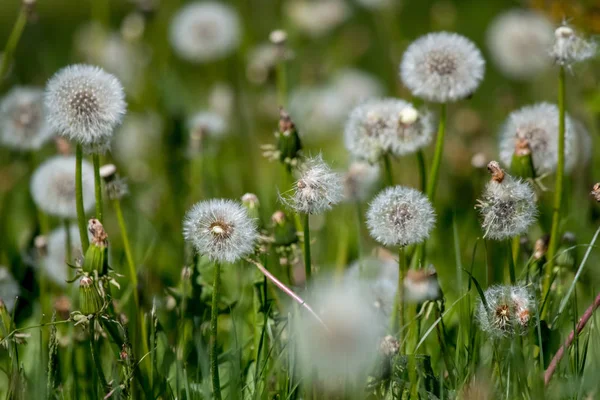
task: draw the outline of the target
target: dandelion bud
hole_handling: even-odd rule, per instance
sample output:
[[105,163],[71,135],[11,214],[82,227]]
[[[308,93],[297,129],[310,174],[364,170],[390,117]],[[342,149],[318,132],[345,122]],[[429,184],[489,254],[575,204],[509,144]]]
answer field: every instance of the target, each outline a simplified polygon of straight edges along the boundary
[[517,138],[515,145],[515,149],[511,163],[511,171],[514,176],[525,179],[534,178],[535,174],[531,149],[526,138]]
[[294,165],[296,161],[299,157],[302,146],[298,132],[288,113],[281,107],[280,112],[279,127],[277,148],[280,162],[289,165]]
[[250,217],[255,219],[259,219],[260,215],[259,214],[259,209],[260,203],[258,198],[255,194],[251,193],[247,193],[242,196],[241,201],[244,206],[247,210]]
[[255,220],[249,216],[247,210],[240,204],[231,200],[217,199],[198,202],[186,213],[183,223],[183,234],[185,239],[192,244],[198,253],[206,256],[213,261],[234,263],[241,258],[250,254],[254,251],[254,246],[258,236]]
[[408,270],[403,283],[405,290],[404,294],[406,302],[421,303],[436,300],[441,297],[441,292],[437,278],[437,274],[434,268],[428,268],[430,269],[418,270]]
[[529,183],[514,178],[503,171],[496,162],[492,161],[487,165],[492,177],[485,187],[482,199],[478,200],[476,208],[479,208],[480,214],[483,220],[481,224],[484,231],[484,237],[499,240],[510,238],[524,234],[535,219],[537,215],[536,198],[533,189]]
[[595,56],[597,51],[597,46],[595,42],[586,40],[577,34],[572,28],[565,25],[562,25],[555,30],[555,39],[554,46],[551,53],[555,63],[559,65],[569,67],[574,64],[591,58]]
[[400,75],[403,83],[414,95],[429,101],[441,103],[452,102],[472,95],[484,77],[485,62],[479,49],[468,39],[458,34],[445,32],[439,32],[422,36],[411,44],[404,54],[400,66]]
[[594,185],[592,190],[590,193],[593,198],[598,202],[600,202],[600,182],[595,184]]
[[288,246],[294,243],[298,242],[298,237],[296,227],[293,220],[287,217],[285,213],[279,210],[274,213],[271,218],[273,225],[273,233],[276,246]]
[[399,186],[387,188],[378,194],[372,202],[367,212],[367,225],[373,238],[380,243],[387,246],[405,246],[422,242],[428,237],[435,223],[435,214],[432,206],[427,197],[415,189]]
[[480,299],[477,310],[477,318],[481,329],[494,338],[510,337],[516,335],[521,335],[526,334],[528,329],[531,325],[531,319],[534,314],[535,308],[535,304],[533,296],[530,290],[524,286],[492,286],[485,291],[484,295],[487,304],[487,308]]
[[300,177],[295,183],[291,195],[286,197],[280,196],[282,202],[298,213],[311,214],[319,214],[329,210],[343,199],[343,183],[340,175],[331,170],[329,166],[324,162],[321,155],[308,159],[300,166]]
[[83,270],[88,273],[95,271],[100,275],[105,275],[108,270],[108,237],[101,223],[96,219],[90,219],[88,225],[88,230],[91,235],[90,245],[87,250],[84,259]]
[[2,300],[4,305],[8,313],[12,312],[17,297],[20,293],[20,288],[18,283],[7,268],[3,266],[0,266],[0,300]]
[[79,291],[80,301],[80,310],[82,314],[87,315],[94,314],[101,310],[103,303],[102,299],[94,282],[92,278],[87,276],[85,276],[80,279]]

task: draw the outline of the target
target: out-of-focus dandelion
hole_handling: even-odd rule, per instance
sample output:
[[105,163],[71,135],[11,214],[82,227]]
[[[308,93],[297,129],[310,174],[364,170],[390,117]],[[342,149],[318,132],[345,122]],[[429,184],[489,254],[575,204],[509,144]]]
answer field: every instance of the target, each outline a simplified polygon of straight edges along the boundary
[[379,181],[380,169],[378,165],[362,161],[355,161],[350,164],[344,178],[344,191],[346,200],[351,201],[364,201],[371,195],[373,190]]
[[204,63],[225,57],[239,46],[241,30],[239,18],[236,10],[223,3],[209,1],[207,2],[194,2],[184,5],[177,13],[171,22],[170,29],[170,40],[174,50],[181,58],[194,63]]
[[314,38],[317,38],[325,35],[346,20],[350,16],[351,12],[350,8],[347,3],[341,0],[321,0],[317,1],[303,0],[294,0],[286,4],[285,12],[295,26],[301,31]]
[[[46,254],[41,258],[40,263],[44,274],[57,285],[61,287],[65,287],[69,278],[69,273],[70,267],[66,264],[77,265],[77,260],[81,261],[82,257],[81,243],[77,225],[70,225],[67,238],[67,232],[64,227],[58,228],[52,231],[47,238],[47,247]],[[69,248],[69,254],[67,254],[67,248]],[[70,240],[70,247],[68,243]]]
[[390,131],[387,138],[389,150],[393,155],[400,156],[411,154],[428,145],[431,141],[435,128],[432,113],[425,111],[418,112],[411,104],[401,100],[395,100],[391,105],[390,109],[391,115],[390,122]]
[[552,46],[554,40],[553,27],[551,23],[544,15],[531,11],[519,9],[512,9],[497,16],[492,22],[487,32],[487,42],[493,61],[501,72],[513,79],[529,79],[535,76],[551,65],[548,56],[548,51]]
[[404,54],[400,67],[400,75],[403,83],[414,95],[429,101],[441,103],[452,102],[472,95],[478,87],[484,76],[485,62],[479,49],[468,39],[458,34],[445,32],[438,32],[429,34],[419,38],[410,45]]
[[488,169],[492,174],[492,179],[487,183],[482,198],[476,203],[483,221],[481,224],[484,231],[484,237],[499,240],[512,238],[524,234],[537,217],[536,197],[532,187],[529,183],[512,177],[504,172],[494,160],[488,164]]
[[19,285],[10,272],[6,267],[0,265],[0,300],[5,306],[9,313],[12,313],[13,308],[15,304],[16,297],[20,294],[20,290]]
[[390,123],[389,118],[389,102],[385,100],[371,100],[354,108],[350,114],[344,130],[344,138],[345,146],[353,157],[365,160],[372,163],[376,163],[383,157],[387,150],[387,137]]
[[220,115],[216,113],[208,111],[202,111],[193,115],[188,122],[188,126],[190,137],[190,149],[193,155],[194,154],[201,152],[206,138],[220,139],[225,135],[227,128],[227,124],[224,118]]
[[532,321],[535,311],[535,300],[531,291],[525,286],[517,285],[519,286],[492,286],[483,293],[488,307],[480,300],[477,309],[477,319],[481,329],[493,338],[502,338],[526,334],[529,328],[533,326]]
[[125,178],[120,177],[117,173],[116,165],[112,164],[103,165],[100,169],[100,176],[104,181],[104,188],[110,200],[120,200],[124,197],[129,193],[129,189]]
[[431,301],[439,299],[441,296],[441,292],[437,277],[437,272],[430,266],[429,268],[417,270],[408,270],[405,278],[403,282],[404,288],[404,297],[407,302],[418,303],[422,303],[426,301]]
[[377,356],[378,343],[383,333],[381,316],[373,312],[369,296],[365,294],[363,287],[355,285],[329,285],[316,289],[309,301],[328,329],[317,323],[313,316],[302,315],[296,326],[295,337],[299,347],[297,353],[300,358],[303,373],[310,379],[316,376],[327,392],[335,392],[351,382],[363,382]]
[[[518,140],[526,139],[530,148],[536,175],[548,174],[556,171],[558,159],[558,109],[555,105],[547,103],[540,103],[530,106],[526,106],[511,113],[504,124],[500,133],[500,159],[504,165],[511,167],[514,152]],[[572,120],[567,116],[565,122],[565,172],[570,172],[578,161],[577,147],[577,138]]]
[[425,195],[415,189],[399,186],[387,188],[380,192],[371,203],[367,212],[367,225],[373,238],[378,242],[387,246],[405,246],[420,243],[427,239],[435,223],[435,214],[431,204]]
[[46,120],[46,113],[44,107],[43,90],[33,87],[14,87],[0,100],[0,143],[5,146],[15,149],[26,150],[37,150],[53,136],[53,132]]
[[397,291],[399,273],[397,264],[391,257],[388,259],[382,259],[374,257],[366,257],[352,263],[348,268],[345,277],[347,283],[351,285],[363,285],[368,303],[376,312],[385,317],[383,320],[387,322],[387,318],[391,315]]
[[196,203],[186,214],[183,224],[183,233],[186,240],[191,243],[199,254],[206,256],[213,261],[233,263],[253,252],[257,237],[256,222],[249,217],[246,209],[240,204],[230,200],[214,199]]
[[555,30],[555,38],[554,45],[551,52],[551,56],[556,64],[569,68],[574,64],[587,60],[595,56],[597,52],[597,45],[594,41],[585,39],[572,28],[563,24]]
[[[75,157],[70,157],[56,156],[42,163],[33,173],[30,184],[30,189],[32,197],[37,207],[41,210],[50,215],[66,219],[76,218],[75,179]],[[85,160],[82,164],[82,173],[84,210],[88,211],[92,209],[95,203],[94,194],[94,179],[92,166]]]
[[121,84],[117,78],[98,67],[79,64],[63,68],[52,77],[47,84],[45,96],[45,103],[48,110],[48,120],[52,128],[63,136],[83,146],[87,151],[95,153],[103,152],[110,148],[110,140],[114,130],[120,123],[126,111],[125,96]]
[[393,6],[395,2],[394,0],[356,0],[357,3],[363,7],[368,9],[371,10],[378,10],[387,9]]

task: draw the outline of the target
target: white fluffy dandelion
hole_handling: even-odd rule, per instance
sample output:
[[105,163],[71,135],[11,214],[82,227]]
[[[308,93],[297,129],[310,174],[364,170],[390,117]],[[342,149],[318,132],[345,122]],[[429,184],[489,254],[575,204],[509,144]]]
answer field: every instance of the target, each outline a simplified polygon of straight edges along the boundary
[[481,225],[484,232],[484,237],[496,240],[503,240],[524,234],[535,220],[537,215],[536,198],[533,188],[529,183],[512,177],[501,170],[496,162],[492,161],[487,168],[494,174],[492,178],[486,185],[482,197],[477,204],[482,220]]
[[435,223],[435,215],[432,205],[425,195],[415,189],[399,186],[387,188],[378,194],[370,205],[367,214],[367,225],[373,238],[378,242],[387,246],[405,246],[422,242],[428,237]]
[[43,90],[33,87],[15,87],[9,91],[6,95],[0,102],[0,143],[10,148],[25,150],[37,150],[53,136],[53,132],[46,120],[46,115],[43,98],[44,94]]
[[485,62],[480,51],[469,39],[455,33],[439,32],[429,34],[419,38],[410,45],[404,54],[400,67],[400,76],[405,86],[416,96],[429,101],[442,103],[455,101],[472,95],[484,77]]
[[595,41],[585,39],[581,36],[573,29],[566,25],[562,25],[555,30],[555,38],[554,45],[551,52],[551,56],[556,64],[568,67],[576,63],[584,61],[595,56],[597,52],[597,45]]
[[364,382],[377,356],[377,348],[384,331],[384,321],[379,313],[374,313],[367,294],[362,286],[354,285],[335,285],[329,284],[316,289],[308,301],[327,327],[327,330],[312,316],[306,313],[301,313],[300,318],[295,327],[294,337],[298,344],[298,354],[300,358],[302,372],[309,380],[318,377],[319,382],[327,392],[334,392],[350,382]]
[[201,63],[212,61],[226,56],[236,49],[240,41],[240,26],[239,17],[236,10],[226,4],[215,2],[193,2],[183,6],[177,13],[170,24],[170,40],[174,50],[178,56],[190,62]]
[[344,189],[346,201],[363,201],[367,199],[375,188],[379,180],[380,172],[379,164],[372,164],[362,161],[355,161],[349,166],[344,178]]
[[484,294],[487,304],[487,309],[480,299],[477,309],[477,319],[482,330],[494,338],[500,338],[526,334],[529,328],[534,325],[531,321],[535,311],[535,300],[531,290],[524,286],[501,286],[497,285],[487,289]]
[[185,239],[192,244],[198,253],[205,256],[214,261],[234,263],[241,258],[250,254],[254,251],[254,246],[258,236],[256,222],[248,216],[247,210],[240,204],[231,200],[219,199],[203,201],[196,204],[187,212],[183,222],[183,234]]
[[[558,109],[555,105],[547,103],[540,103],[531,106],[527,106],[511,113],[502,128],[500,135],[500,159],[504,165],[510,167],[517,142],[523,139],[527,140],[532,153],[534,167],[537,175],[542,175],[554,172],[557,168],[558,156],[557,144],[558,140]],[[570,173],[577,161],[577,139],[574,126],[570,117],[566,115],[565,126],[565,172]]]
[[209,111],[202,111],[193,115],[188,122],[188,128],[192,135],[197,134],[201,136],[206,136],[216,138],[222,137],[226,132],[227,128],[227,124],[224,118],[219,114]]
[[300,175],[293,188],[290,195],[284,195],[280,196],[282,202],[298,213],[311,214],[319,214],[329,210],[343,199],[343,183],[341,175],[333,171],[323,160],[321,155],[308,159],[299,167]]
[[10,272],[6,267],[0,265],[0,299],[4,304],[9,313],[12,313],[16,298],[20,293],[19,285]]
[[82,258],[81,242],[78,227],[75,225],[71,225],[68,232],[71,245],[71,260],[67,260],[66,256],[67,240],[66,231],[64,227],[58,228],[53,231],[48,235],[47,242],[47,252],[41,260],[41,265],[45,275],[53,281],[58,286],[65,287],[69,278],[69,267],[67,264],[75,265],[77,260]]
[[414,108],[412,104],[399,99],[395,99],[391,102],[389,111],[390,115],[389,131],[386,137],[386,143],[391,153],[397,156],[401,156],[411,154],[428,145],[431,141],[436,128],[433,119],[433,115],[427,111],[419,111]]
[[314,38],[321,37],[325,35],[342,23],[350,16],[351,10],[348,4],[342,0],[321,0],[317,1],[303,0],[295,0],[286,3],[285,12],[294,25],[301,31]]
[[[77,218],[75,192],[75,157],[56,156],[42,163],[34,172],[31,178],[30,185],[30,189],[33,200],[38,208],[50,215],[62,218]],[[84,208],[86,212],[92,209],[95,203],[94,188],[94,177],[92,165],[83,159],[82,166],[82,188]]]
[[553,27],[550,21],[542,14],[528,10],[518,9],[513,9],[498,15],[492,22],[487,32],[487,42],[493,61],[501,72],[513,79],[528,79],[533,77],[549,66],[548,49],[552,47],[554,39]]
[[87,65],[79,64],[66,67],[55,74],[48,82],[45,95],[45,104],[48,110],[48,120],[52,128],[63,136],[80,144],[89,152],[104,152],[110,147],[110,141],[114,130],[120,123],[126,111],[125,97],[122,85],[117,78],[98,67]]
[[388,137],[391,124],[389,117],[390,113],[389,109],[391,104],[387,99],[382,100],[372,100],[364,103],[354,108],[351,112],[346,123],[344,130],[344,142],[347,149],[354,158],[365,160],[372,163],[376,163],[385,154],[388,149],[389,142]]

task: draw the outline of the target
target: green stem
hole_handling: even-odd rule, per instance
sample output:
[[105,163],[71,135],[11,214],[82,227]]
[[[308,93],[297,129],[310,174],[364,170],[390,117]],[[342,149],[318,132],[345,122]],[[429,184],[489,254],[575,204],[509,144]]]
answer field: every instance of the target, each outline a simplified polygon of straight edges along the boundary
[[443,152],[444,140],[446,128],[447,106],[444,102],[441,106],[440,117],[434,157],[427,182],[427,195],[432,203],[435,196],[439,173]]
[[130,278],[133,289],[134,297],[136,306],[139,310],[139,302],[138,289],[137,291],[138,284],[136,268],[133,258],[127,230],[121,207],[120,201],[116,198],[113,203],[120,230],[129,271]]
[[101,361],[97,352],[96,346],[95,335],[95,329],[96,319],[92,318],[89,322],[90,345],[92,358],[99,378],[103,389],[103,393],[105,393],[109,387],[106,378],[102,369]]
[[1,82],[6,73],[14,55],[16,48],[21,37],[27,22],[27,11],[26,6],[23,6],[19,14],[8,39],[7,43],[2,56],[0,67],[0,80]]
[[92,156],[93,161],[94,175],[95,192],[96,214],[96,218],[103,224],[103,213],[102,192],[101,179],[99,170],[100,168],[100,162],[98,154],[94,153]]
[[398,265],[399,269],[398,280],[398,285],[396,298],[397,304],[395,308],[397,311],[397,315],[394,322],[392,321],[394,327],[398,327],[396,329],[392,328],[392,332],[402,329],[404,324],[404,291],[403,284],[405,273],[407,268],[405,251],[404,247],[400,247],[398,251]]
[[393,186],[394,184],[392,167],[391,162],[390,155],[386,153],[383,157],[384,165],[386,180],[386,185],[389,186]]
[[215,400],[221,400],[220,382],[218,364],[218,356],[217,352],[218,348],[217,341],[218,317],[218,294],[220,279],[220,271],[221,267],[219,263],[215,263],[215,269],[212,298],[211,311],[210,334],[210,365],[213,388],[213,396]]
[[416,153],[417,157],[417,160],[420,173],[421,183],[421,190],[423,191],[427,190],[427,182],[426,167],[424,151],[421,149]]
[[358,251],[359,271],[359,275],[362,279],[364,273],[363,266],[363,258],[362,260],[363,252],[362,226],[363,222],[361,204],[358,199],[356,202],[357,226],[357,235],[358,239],[357,243]]
[[[543,288],[542,293],[546,293],[549,288],[554,262],[554,257],[556,253],[559,241],[559,232],[560,216],[562,204],[563,186],[565,168],[565,73],[565,69],[561,66],[559,72],[558,105],[559,111],[558,158],[554,196],[552,224],[548,249]],[[545,318],[547,307],[544,307],[540,317]]]
[[[64,223],[65,235],[66,240],[65,241],[65,250],[66,260],[69,265],[72,261],[72,243],[70,231],[70,227],[69,220],[65,219],[63,223]],[[70,276],[69,279],[71,278]]]
[[82,180],[82,159],[83,157],[81,144],[77,144],[76,147],[76,200],[77,217],[83,254],[85,254],[89,245],[87,230],[87,222],[83,203]]
[[509,271],[510,283],[514,285],[516,283],[515,262],[513,254],[511,240],[508,240],[507,243],[507,252],[506,250],[508,266]]
[[304,240],[305,276],[305,286],[308,287],[309,282],[311,278],[312,272],[311,260],[310,237],[309,214],[304,214]]

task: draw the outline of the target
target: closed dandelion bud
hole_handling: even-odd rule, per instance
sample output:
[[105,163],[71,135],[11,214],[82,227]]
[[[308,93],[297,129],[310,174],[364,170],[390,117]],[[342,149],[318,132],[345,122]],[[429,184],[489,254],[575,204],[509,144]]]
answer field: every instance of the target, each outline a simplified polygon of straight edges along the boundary
[[83,269],[85,273],[91,273],[95,271],[101,276],[106,274],[108,270],[108,237],[101,223],[96,219],[90,219],[88,225],[88,230],[91,235],[91,241],[84,258]]
[[289,195],[279,196],[282,202],[298,213],[311,214],[319,214],[329,210],[343,199],[343,184],[341,176],[332,170],[323,160],[321,155],[308,159],[299,167],[300,175]]
[[249,217],[259,221],[260,215],[259,211],[260,203],[258,197],[252,193],[247,193],[242,196],[241,200],[248,213]]
[[87,276],[85,276],[80,279],[79,289],[80,303],[80,310],[82,314],[86,315],[95,314],[101,310],[103,303],[102,299],[94,282],[92,278]]
[[600,202],[600,183],[596,183],[593,187],[591,192],[590,193],[596,202]]
[[590,40],[586,40],[575,32],[570,26],[562,25],[555,30],[555,39],[554,46],[551,53],[555,63],[559,65],[569,67],[574,64],[591,58],[595,56],[597,51],[597,46],[595,42]]
[[492,286],[484,292],[487,308],[480,299],[477,309],[477,319],[482,330],[487,333],[493,338],[500,338],[526,334],[529,327],[532,327],[531,320],[535,314],[535,304],[533,296],[530,290],[524,286]]
[[277,135],[278,139],[277,147],[280,162],[290,165],[294,165],[300,154],[302,147],[299,135],[295,125],[292,121],[288,113],[282,108],[280,111],[279,130]]
[[527,139],[521,138],[516,141],[514,154],[511,163],[511,171],[514,176],[525,179],[535,178],[535,173],[531,151]]
[[496,161],[488,163],[488,169],[492,175],[492,179],[486,185],[482,198],[478,201],[476,206],[479,210],[482,220],[481,225],[484,231],[484,237],[499,240],[507,239],[524,234],[537,217],[536,197],[532,187],[529,183],[514,178],[504,172]]
[[285,213],[279,210],[274,213],[271,218],[273,225],[273,230],[275,245],[280,246],[288,246],[294,243],[298,242],[298,237],[296,227],[293,220],[287,217]]
[[485,62],[479,49],[468,39],[455,33],[437,32],[420,37],[409,46],[403,56],[400,66],[400,76],[404,85],[416,96],[432,102],[443,103],[456,101],[467,97],[473,94],[483,79],[485,67]]
[[405,291],[404,292],[406,302],[421,303],[427,301],[432,301],[441,298],[441,292],[437,278],[437,272],[431,267],[430,268],[419,270],[408,270],[403,283]]
[[378,194],[370,205],[367,214],[367,223],[371,236],[378,242],[387,246],[405,246],[420,243],[428,238],[436,219],[432,205],[426,196],[415,189],[399,186],[387,188]]

